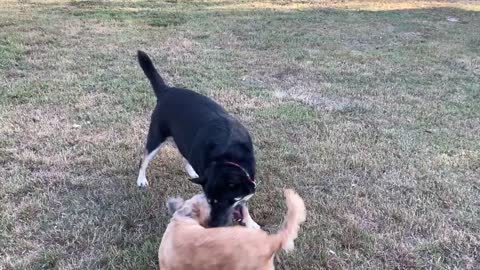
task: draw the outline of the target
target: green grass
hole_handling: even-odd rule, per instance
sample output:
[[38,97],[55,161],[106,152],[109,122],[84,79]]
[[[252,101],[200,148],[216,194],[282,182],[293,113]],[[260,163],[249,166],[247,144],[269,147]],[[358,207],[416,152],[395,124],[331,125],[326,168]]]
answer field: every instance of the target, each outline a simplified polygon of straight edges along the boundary
[[317,119],[317,115],[316,111],[312,108],[306,106],[302,106],[301,104],[292,103],[290,104],[283,104],[271,108],[267,108],[259,111],[259,117],[263,117],[267,118],[271,121],[279,121],[288,122],[288,124],[302,123],[306,123],[313,122]]
[[123,22],[127,21],[140,22],[144,22],[150,26],[161,27],[174,26],[179,25],[185,22],[185,18],[179,16],[174,13],[165,13],[151,12],[144,14],[137,12],[117,10],[103,9],[98,10],[85,10],[73,11],[71,14],[74,16],[81,17],[87,19],[95,19],[103,21],[118,21]]
[[[22,48],[15,41],[8,37],[4,36],[0,40],[0,69],[5,69],[10,66],[15,62],[20,60],[23,54]],[[10,25],[7,21],[4,25],[4,27],[8,27]]]
[[[252,216],[268,231],[275,231],[282,222],[284,209],[281,187],[293,187],[305,200],[309,214],[296,242],[296,250],[289,254],[280,253],[276,262],[277,269],[476,269],[479,264],[480,234],[480,181],[480,90],[478,38],[480,4],[469,1],[280,1],[50,1],[3,1],[0,8],[0,269],[155,269],[157,265],[157,248],[169,218],[163,205],[168,196],[190,196],[200,191],[187,180],[180,157],[174,148],[167,147],[151,165],[148,174],[151,185],[148,190],[138,190],[134,183],[155,97],[136,61],[136,51],[141,48],[152,56],[161,74],[170,84],[192,88],[217,100],[245,124],[253,136],[257,155],[259,188],[251,203]],[[458,22],[447,21],[449,17],[458,18]]]

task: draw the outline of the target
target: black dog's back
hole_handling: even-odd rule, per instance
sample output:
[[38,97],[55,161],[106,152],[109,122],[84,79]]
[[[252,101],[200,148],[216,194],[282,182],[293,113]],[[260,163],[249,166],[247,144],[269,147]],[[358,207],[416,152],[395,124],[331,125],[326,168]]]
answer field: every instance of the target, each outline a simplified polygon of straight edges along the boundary
[[[224,141],[236,137],[235,135],[248,136],[248,133],[238,121],[230,116],[222,107],[211,99],[188,89],[172,87],[167,86],[164,81],[158,73],[151,60],[146,53],[138,50],[138,58],[140,65],[150,82],[157,98],[157,104],[152,115],[152,119],[151,124],[153,128],[159,130],[163,137],[173,137],[179,150],[185,158],[187,158],[195,169],[204,169],[198,168],[198,163],[191,159],[192,151],[195,151],[195,144],[204,133],[209,134],[208,138],[201,138],[213,141]],[[242,134],[231,134],[231,127],[239,128],[243,131]]]
[[[170,105],[169,107],[179,106],[183,110],[188,110],[190,106],[194,106],[194,109],[207,110],[204,112],[213,111],[229,115],[221,106],[209,98],[187,89],[172,87],[167,86],[159,74],[148,55],[142,51],[138,50],[138,60],[141,67],[151,84],[158,102],[162,103],[162,107]],[[184,105],[190,105],[187,107],[183,108]],[[174,92],[169,95],[168,92]]]

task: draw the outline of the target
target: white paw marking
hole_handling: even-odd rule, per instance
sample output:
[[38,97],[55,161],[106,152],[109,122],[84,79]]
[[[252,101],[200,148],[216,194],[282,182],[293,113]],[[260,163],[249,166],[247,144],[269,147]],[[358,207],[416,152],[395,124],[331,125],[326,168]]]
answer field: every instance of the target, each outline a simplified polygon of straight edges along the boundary
[[140,187],[146,187],[148,186],[148,182],[146,178],[146,171],[149,163],[155,156],[160,149],[163,144],[162,144],[154,150],[149,154],[148,155],[144,155],[140,168],[137,180],[137,186]]
[[137,180],[137,186],[140,187],[146,187],[148,186],[148,182],[145,176],[141,177],[140,175]]

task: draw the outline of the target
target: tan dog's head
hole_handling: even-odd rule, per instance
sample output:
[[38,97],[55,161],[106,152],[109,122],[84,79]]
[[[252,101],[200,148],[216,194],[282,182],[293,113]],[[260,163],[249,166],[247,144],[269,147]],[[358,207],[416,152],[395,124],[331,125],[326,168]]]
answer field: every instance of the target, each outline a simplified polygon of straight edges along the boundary
[[190,200],[185,201],[181,198],[169,198],[167,201],[167,206],[169,213],[173,215],[174,219],[176,217],[190,218],[194,220],[204,227],[208,225],[209,218],[211,209],[204,194],[200,194],[193,196]]

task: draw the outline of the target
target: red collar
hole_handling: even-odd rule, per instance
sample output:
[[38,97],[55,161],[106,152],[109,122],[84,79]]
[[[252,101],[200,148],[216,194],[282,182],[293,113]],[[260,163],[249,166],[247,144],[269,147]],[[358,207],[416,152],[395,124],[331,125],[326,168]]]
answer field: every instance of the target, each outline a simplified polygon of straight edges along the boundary
[[254,184],[255,187],[256,185],[255,180],[251,178],[250,174],[248,173],[246,169],[243,168],[243,167],[236,163],[228,161],[224,162],[226,164],[232,165],[240,169],[244,172],[247,177],[248,180]]

